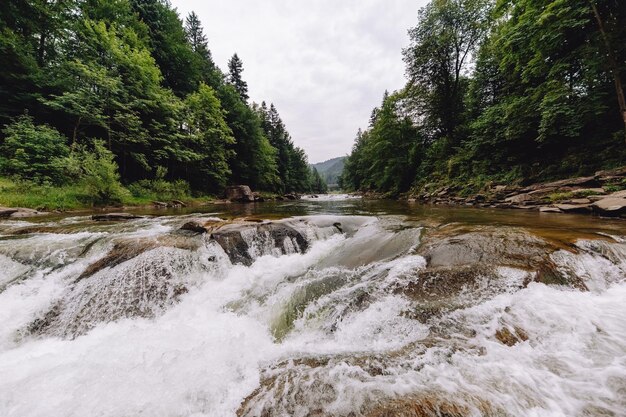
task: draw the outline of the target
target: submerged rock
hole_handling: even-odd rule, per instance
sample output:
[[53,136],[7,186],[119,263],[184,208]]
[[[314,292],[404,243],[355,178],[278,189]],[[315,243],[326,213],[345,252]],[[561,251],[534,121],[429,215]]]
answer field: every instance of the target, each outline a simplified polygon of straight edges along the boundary
[[186,282],[181,278],[197,267],[192,250],[197,249],[198,243],[184,236],[164,235],[157,238],[127,239],[118,241],[104,257],[88,266],[70,287],[68,291],[46,312],[30,324],[27,329],[28,333],[38,335],[42,334],[69,338],[73,338],[87,332],[99,323],[114,321],[124,318],[137,317],[151,318],[163,311],[166,307],[178,301],[179,297],[188,291]]
[[129,213],[105,213],[101,214],[95,214],[91,216],[92,220],[97,221],[123,221],[143,218],[143,216],[136,215]]

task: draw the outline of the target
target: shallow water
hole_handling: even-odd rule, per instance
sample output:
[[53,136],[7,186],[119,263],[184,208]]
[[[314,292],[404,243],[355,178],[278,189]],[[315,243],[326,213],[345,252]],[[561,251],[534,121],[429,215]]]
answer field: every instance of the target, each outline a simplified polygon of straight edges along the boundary
[[[123,223],[93,223],[87,214],[0,222],[0,416],[164,416],[539,416],[626,416],[626,222],[591,217],[504,210],[427,207],[409,203],[332,198],[246,205],[230,204],[180,210],[142,210],[151,217]],[[180,227],[192,218],[241,218],[278,219],[308,239],[307,251],[290,242],[277,252],[270,236],[243,232],[252,265],[232,264],[227,252],[208,236],[179,232]],[[119,248],[144,248],[123,256],[86,276],[84,272]]]

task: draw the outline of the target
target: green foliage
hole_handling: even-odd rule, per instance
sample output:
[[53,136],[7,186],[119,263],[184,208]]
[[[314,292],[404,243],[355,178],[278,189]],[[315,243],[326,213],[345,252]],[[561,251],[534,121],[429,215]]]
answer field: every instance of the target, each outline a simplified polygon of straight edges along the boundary
[[259,106],[254,107],[270,145],[275,149],[276,167],[279,179],[276,184],[275,189],[280,192],[308,192],[312,187],[310,174],[306,155],[303,150],[295,146],[275,106],[271,104],[268,110],[266,103],[264,102]]
[[31,116],[24,115],[17,118],[3,130],[5,136],[4,141],[0,147],[0,172],[5,175],[13,175],[24,179],[33,180],[37,182],[52,182],[59,183],[64,181],[65,177],[64,158],[68,156],[70,150],[66,144],[66,138],[55,129],[47,125],[35,125]]
[[322,194],[327,193],[328,187],[326,183],[322,178],[316,168],[311,168],[311,192]]
[[597,170],[626,164],[626,151],[618,91],[623,91],[626,74],[626,8],[614,0],[498,0],[495,6],[487,0],[433,0],[419,13],[419,23],[410,33],[412,44],[404,52],[409,82],[394,106],[408,116],[402,136],[401,120],[390,111],[394,95],[385,98],[381,107],[373,110],[369,128],[359,133],[342,175],[342,185],[349,189],[372,190],[394,194],[410,189],[423,189],[427,184],[450,185],[460,194],[476,192],[490,182],[521,184],[574,175],[587,175]]
[[146,179],[131,184],[127,187],[133,197],[151,202],[156,201],[186,200],[190,199],[191,191],[189,184],[182,180],[176,180],[171,182],[166,180],[167,170],[165,167],[157,167],[154,178],[150,180]]
[[196,188],[216,192],[225,186],[228,177],[232,174],[228,162],[236,155],[228,146],[236,144],[231,130],[226,123],[221,105],[212,88],[202,83],[198,91],[188,96],[186,100],[187,116],[186,124],[188,133],[187,140],[187,165],[191,165],[190,176]]
[[79,159],[82,172],[82,176],[81,180],[89,194],[94,197],[94,203],[106,205],[113,204],[120,204],[129,192],[120,184],[120,175],[118,171],[118,167],[114,160],[114,155],[106,148],[102,142],[96,140],[93,151],[83,151],[73,156]]
[[[11,131],[0,133],[0,143],[8,147],[2,165],[5,174],[18,174],[41,181],[62,181],[62,172],[53,171],[52,163],[67,154],[56,149],[58,142],[75,150],[65,167],[72,166],[73,175],[84,175],[78,161],[78,149],[99,149],[101,141],[119,165],[120,182],[111,177],[113,171],[105,169],[94,176],[94,192],[104,192],[96,199],[119,201],[119,190],[101,190],[103,183],[143,184],[133,186],[151,193],[158,188],[152,175],[156,166],[168,169],[162,184],[189,184],[194,191],[217,193],[227,184],[241,183],[269,191],[278,191],[289,181],[280,177],[277,168],[280,153],[269,141],[258,114],[248,105],[247,84],[242,78],[243,64],[236,54],[229,64],[228,77],[214,64],[199,17],[192,11],[183,22],[168,0],[76,0],[38,1],[0,2],[0,124],[12,124],[14,118],[26,112],[32,117],[29,140],[51,143],[40,143],[39,150],[25,150],[27,156],[41,159],[50,166],[33,165],[25,156],[11,154],[10,148],[16,148],[15,134]],[[305,156],[299,155],[291,169],[302,183],[293,189],[308,189],[309,182]],[[104,169],[110,156],[96,155],[97,166]]]

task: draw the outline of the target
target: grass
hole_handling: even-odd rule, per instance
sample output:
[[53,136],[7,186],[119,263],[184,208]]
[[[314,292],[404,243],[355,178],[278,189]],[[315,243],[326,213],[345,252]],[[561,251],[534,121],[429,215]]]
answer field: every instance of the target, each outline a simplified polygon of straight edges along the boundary
[[68,210],[89,207],[92,205],[92,198],[89,196],[84,187],[76,185],[59,186],[41,185],[33,183],[21,181],[17,181],[5,178],[0,178],[0,205],[10,207],[23,207],[41,210]]
[[[0,206],[11,207],[22,207],[48,211],[58,210],[63,211],[90,208],[96,206],[94,197],[90,195],[86,187],[80,184],[57,186],[36,183],[0,177]],[[188,188],[183,187],[178,184],[170,184],[168,193],[161,189],[154,189],[144,184],[133,184],[127,188],[131,190],[124,193],[120,205],[127,206],[142,206],[149,205],[154,201],[162,201],[181,200],[188,204],[199,204],[209,201],[214,197],[203,195],[192,195]]]

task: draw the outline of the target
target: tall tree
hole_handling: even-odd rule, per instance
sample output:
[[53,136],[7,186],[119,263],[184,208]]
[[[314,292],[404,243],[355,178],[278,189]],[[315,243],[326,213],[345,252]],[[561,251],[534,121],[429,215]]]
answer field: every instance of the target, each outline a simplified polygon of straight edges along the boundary
[[433,137],[445,137],[453,147],[459,143],[458,130],[464,110],[464,101],[465,76],[471,58],[489,30],[489,16],[492,2],[488,0],[434,0],[420,11],[418,25],[409,32],[412,44],[403,52],[407,68],[410,90],[420,103],[429,125]]
[[229,72],[228,79],[229,83],[234,86],[243,101],[247,102],[249,98],[248,93],[248,87],[247,82],[244,81],[242,77],[243,69],[243,63],[236,53],[231,57],[228,63],[228,68]]

